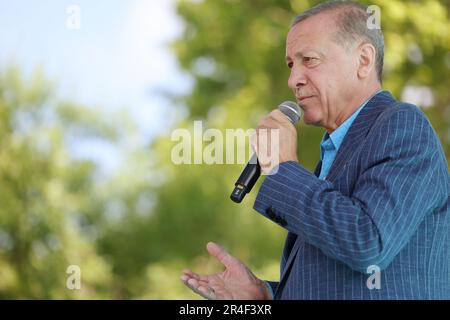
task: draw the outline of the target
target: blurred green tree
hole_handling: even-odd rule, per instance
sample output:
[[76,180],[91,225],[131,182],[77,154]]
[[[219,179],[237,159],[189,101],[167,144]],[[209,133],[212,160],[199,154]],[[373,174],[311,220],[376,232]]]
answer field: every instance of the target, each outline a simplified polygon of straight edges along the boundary
[[[102,203],[94,197],[97,192],[93,180],[95,166],[93,162],[73,159],[68,147],[68,140],[84,134],[97,136],[109,141],[116,137],[115,129],[101,121],[99,116],[83,106],[57,100],[51,83],[44,78],[42,70],[36,70],[29,80],[24,80],[16,67],[0,71],[0,278],[0,298],[16,299],[87,298],[111,297],[110,291],[112,275],[110,266],[98,253],[88,228],[98,217]],[[81,273],[81,290],[70,290],[65,284],[71,273],[66,273],[71,265],[79,266]]]

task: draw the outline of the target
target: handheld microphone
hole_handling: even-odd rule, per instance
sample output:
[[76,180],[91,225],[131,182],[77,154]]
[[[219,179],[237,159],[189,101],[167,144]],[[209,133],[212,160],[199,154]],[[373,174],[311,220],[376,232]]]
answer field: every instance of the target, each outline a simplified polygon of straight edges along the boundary
[[[244,198],[247,193],[249,193],[259,177],[260,178],[261,170],[256,154],[253,154],[250,160],[245,167],[243,171],[235,183],[235,187],[233,191],[230,196],[231,200],[239,204]],[[294,126],[297,124],[301,117],[301,110],[299,106],[294,102],[290,101],[285,101],[278,106],[278,108],[290,121]]]

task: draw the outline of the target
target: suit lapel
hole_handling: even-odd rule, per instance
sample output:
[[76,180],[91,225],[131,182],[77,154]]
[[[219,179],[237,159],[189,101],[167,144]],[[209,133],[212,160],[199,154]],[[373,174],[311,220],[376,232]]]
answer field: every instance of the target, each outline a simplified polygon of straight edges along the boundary
[[382,91],[371,98],[352,124],[343,141],[334,160],[326,179],[333,182],[343,170],[346,163],[350,160],[356,149],[361,144],[360,142],[365,138],[376,119],[384,108],[395,100],[388,91]]
[[316,166],[314,173],[318,178],[320,175],[322,165],[322,161],[320,159],[318,163]]

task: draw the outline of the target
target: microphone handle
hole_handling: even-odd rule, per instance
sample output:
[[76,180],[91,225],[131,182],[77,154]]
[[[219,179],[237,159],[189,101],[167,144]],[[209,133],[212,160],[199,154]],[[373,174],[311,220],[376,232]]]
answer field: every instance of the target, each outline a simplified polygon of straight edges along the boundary
[[237,203],[241,202],[247,193],[249,193],[256,182],[260,176],[261,170],[257,157],[256,153],[254,153],[241,174],[237,180],[235,184],[235,188],[230,196],[231,200]]

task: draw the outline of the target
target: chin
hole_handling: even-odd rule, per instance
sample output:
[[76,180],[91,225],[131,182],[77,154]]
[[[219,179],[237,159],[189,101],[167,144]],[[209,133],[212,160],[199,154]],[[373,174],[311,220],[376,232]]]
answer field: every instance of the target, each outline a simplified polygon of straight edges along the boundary
[[319,117],[305,113],[303,118],[303,122],[307,125],[309,125],[320,126],[321,122],[321,121],[320,117]]

